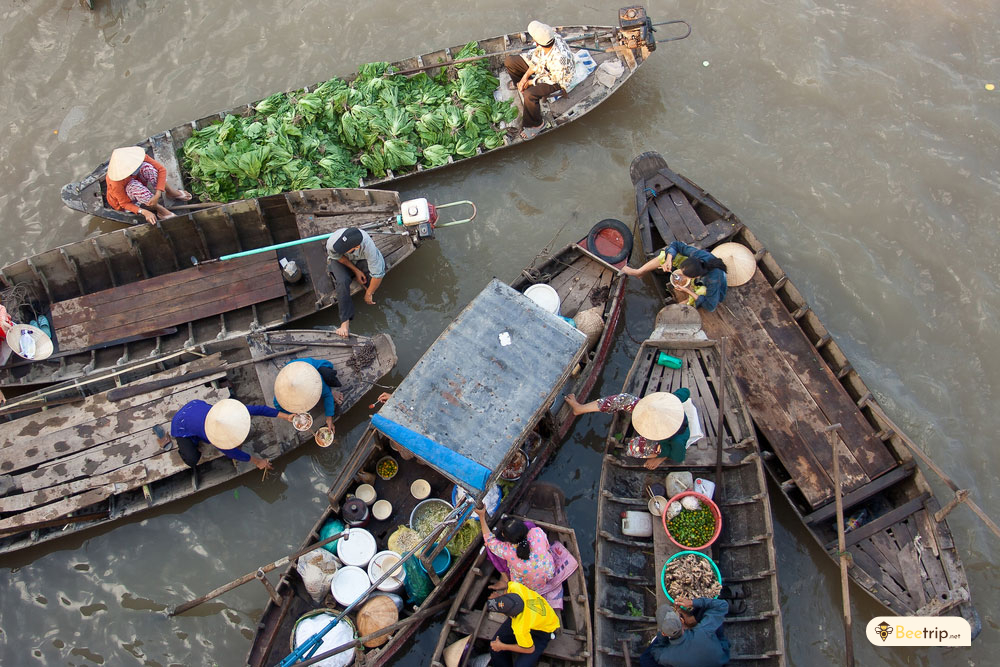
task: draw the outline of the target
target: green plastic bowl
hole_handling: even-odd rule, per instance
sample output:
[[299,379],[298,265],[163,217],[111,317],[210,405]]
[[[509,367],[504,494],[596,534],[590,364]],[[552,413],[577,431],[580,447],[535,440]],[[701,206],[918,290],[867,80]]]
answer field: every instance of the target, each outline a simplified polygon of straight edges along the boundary
[[670,603],[675,602],[669,593],[665,581],[665,576],[667,567],[673,560],[685,555],[695,555],[706,559],[711,565],[715,573],[721,587],[723,581],[721,573],[718,567],[713,560],[703,553],[696,551],[687,550],[678,552],[669,558],[665,563],[661,571],[661,588]]

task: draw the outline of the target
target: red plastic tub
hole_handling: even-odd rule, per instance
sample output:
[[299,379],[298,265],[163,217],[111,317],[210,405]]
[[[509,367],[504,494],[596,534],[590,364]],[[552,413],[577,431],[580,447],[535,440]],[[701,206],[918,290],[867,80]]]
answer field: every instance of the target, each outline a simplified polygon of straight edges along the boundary
[[716,504],[708,497],[694,491],[685,491],[677,494],[668,501],[668,506],[675,501],[680,501],[683,497],[692,496],[698,499],[701,503],[709,508],[715,520],[715,530],[710,540],[706,543],[700,546],[690,546],[681,544],[674,539],[668,528],[666,507],[661,515],[661,522],[667,536],[673,544],[682,549],[687,550],[699,550],[708,548],[715,542],[721,532],[722,522],[721,512]]

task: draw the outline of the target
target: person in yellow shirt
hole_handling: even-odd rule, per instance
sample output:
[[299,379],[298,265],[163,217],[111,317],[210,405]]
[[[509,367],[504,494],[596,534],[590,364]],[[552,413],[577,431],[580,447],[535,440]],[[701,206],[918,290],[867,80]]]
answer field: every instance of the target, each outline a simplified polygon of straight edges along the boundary
[[532,667],[538,663],[547,645],[559,628],[559,620],[551,606],[542,596],[521,584],[512,581],[508,583],[506,594],[498,593],[487,602],[487,609],[505,614],[509,618],[502,624],[491,642],[491,665],[502,667]]

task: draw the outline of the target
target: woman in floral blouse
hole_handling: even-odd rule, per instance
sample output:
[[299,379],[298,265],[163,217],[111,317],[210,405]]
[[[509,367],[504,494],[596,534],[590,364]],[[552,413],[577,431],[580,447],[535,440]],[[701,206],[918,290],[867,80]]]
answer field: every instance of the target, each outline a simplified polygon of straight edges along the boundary
[[490,587],[495,590],[506,590],[508,580],[521,584],[534,591],[540,591],[554,574],[554,563],[549,550],[549,542],[543,530],[535,526],[529,527],[522,521],[508,517],[501,521],[499,529],[499,538],[493,535],[487,523],[485,509],[475,509],[479,519],[485,544],[490,553],[504,560],[509,570],[509,575],[501,571],[501,580]]
[[[626,393],[608,396],[581,405],[573,394],[566,395],[565,400],[576,415],[593,412],[611,413],[619,411],[634,413],[632,423],[638,435],[627,439],[625,453],[629,456],[647,459],[644,466],[652,470],[668,458],[675,463],[683,463],[690,432],[688,420],[681,405],[690,398],[690,389],[680,388],[669,394],[658,392],[642,398]],[[646,415],[639,416],[643,401],[648,401]]]

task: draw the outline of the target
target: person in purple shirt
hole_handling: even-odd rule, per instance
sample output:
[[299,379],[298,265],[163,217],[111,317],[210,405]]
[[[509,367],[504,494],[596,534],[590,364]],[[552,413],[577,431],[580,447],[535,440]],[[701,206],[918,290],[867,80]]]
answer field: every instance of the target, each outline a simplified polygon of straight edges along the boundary
[[[246,437],[246,431],[234,437],[236,444],[216,438],[219,442],[213,442],[207,434],[206,421],[210,419],[209,414],[215,406],[221,407],[225,401],[239,402],[229,399],[225,399],[213,406],[202,400],[193,400],[182,406],[172,418],[170,434],[176,441],[181,458],[189,466],[195,469],[201,457],[199,446],[202,442],[213,444],[229,458],[239,461],[249,461],[262,470],[272,470],[272,464],[266,459],[243,451],[239,446]],[[267,406],[259,405],[249,405],[244,408],[252,416],[263,416],[282,419],[292,422],[292,415]],[[222,424],[221,428],[225,428],[227,424]]]

